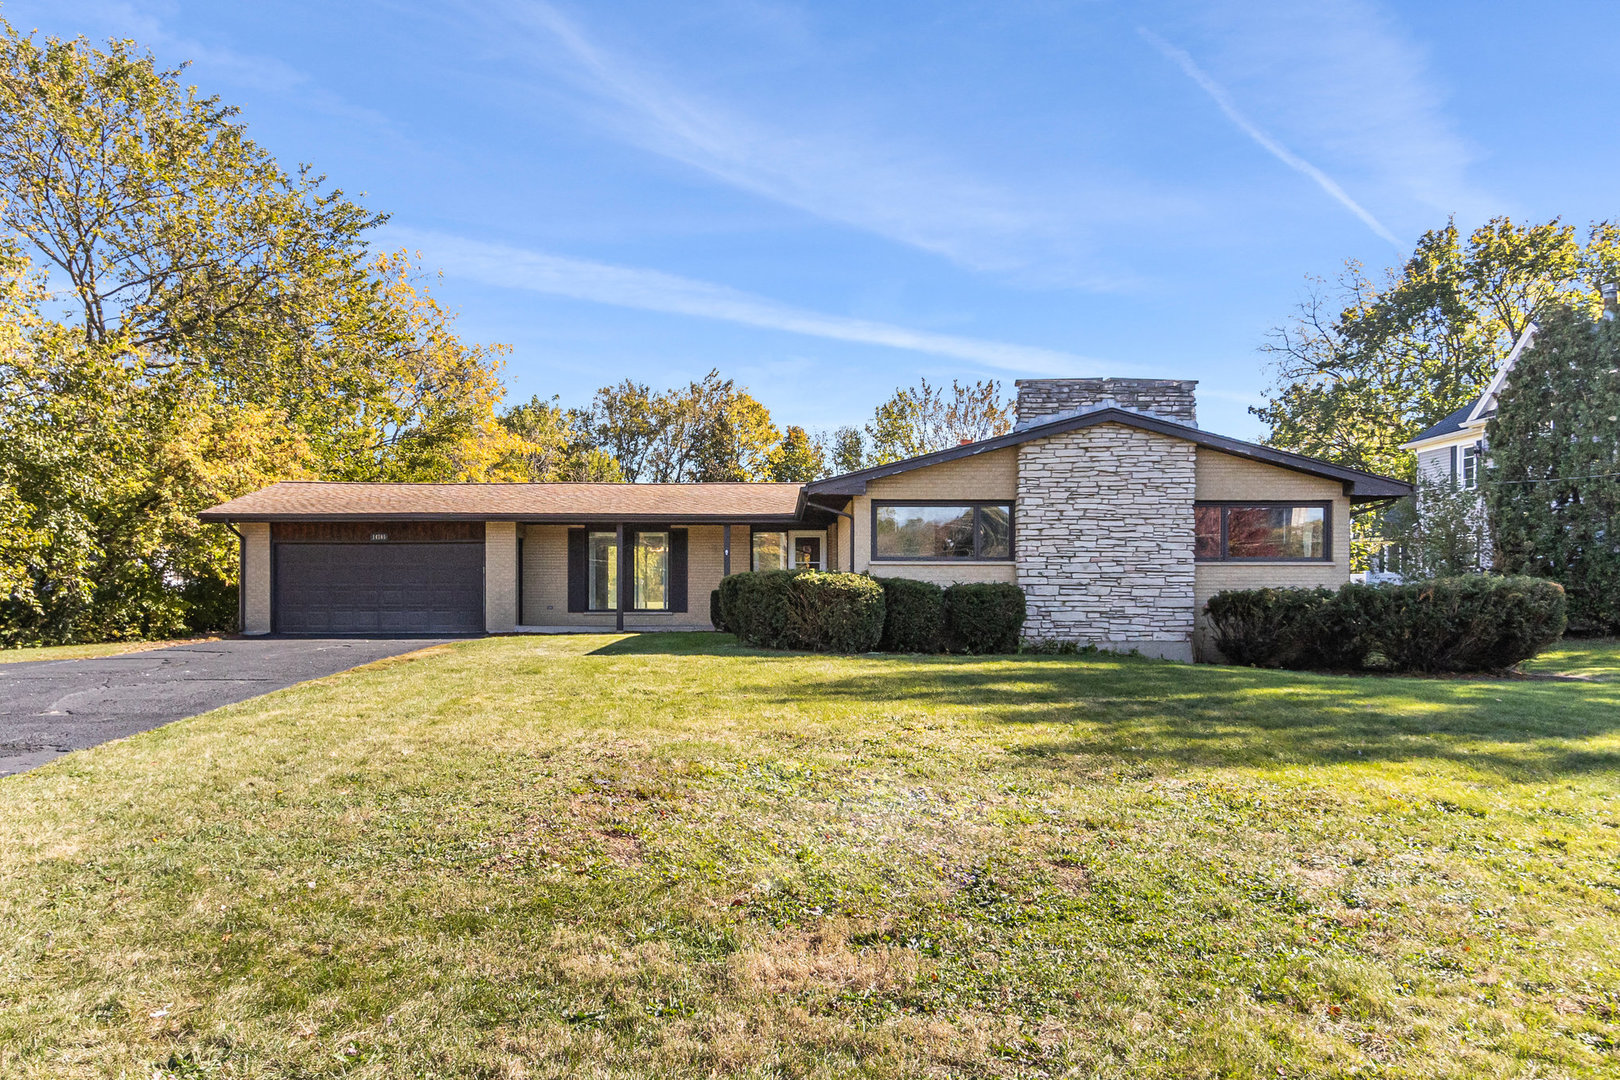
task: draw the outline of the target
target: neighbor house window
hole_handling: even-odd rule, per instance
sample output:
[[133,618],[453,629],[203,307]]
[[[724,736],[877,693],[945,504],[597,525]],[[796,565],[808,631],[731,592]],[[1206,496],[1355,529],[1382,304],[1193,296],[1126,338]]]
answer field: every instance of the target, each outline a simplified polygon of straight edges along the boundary
[[1012,558],[1013,530],[1012,505],[1004,503],[875,503],[873,510],[873,558],[881,560],[1008,560]]
[[1462,487],[1466,489],[1473,489],[1477,487],[1478,480],[1479,460],[1478,449],[1472,445],[1463,448],[1461,456],[1461,471]]
[[1206,503],[1195,505],[1195,558],[1202,561],[1280,560],[1329,560],[1328,527],[1330,504],[1237,504]]
[[787,553],[787,534],[783,532],[771,532],[753,531],[752,536],[752,569],[756,571],[780,570],[789,568]]
[[670,534],[666,532],[636,532],[634,540],[633,555],[634,559],[633,608],[640,610],[667,610],[669,605],[670,553]]
[[614,610],[617,605],[617,581],[618,553],[615,532],[590,532],[587,539],[587,587],[588,609],[598,611]]

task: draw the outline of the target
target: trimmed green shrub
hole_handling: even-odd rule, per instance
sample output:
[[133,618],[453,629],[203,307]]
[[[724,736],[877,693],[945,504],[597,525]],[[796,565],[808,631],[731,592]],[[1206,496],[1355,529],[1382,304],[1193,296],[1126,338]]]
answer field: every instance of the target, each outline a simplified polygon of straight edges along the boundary
[[770,648],[857,652],[873,650],[880,640],[884,619],[883,589],[867,575],[785,570],[741,573],[724,578],[713,602],[726,627],[746,644]]
[[1389,627],[1379,640],[1379,649],[1396,669],[1425,672],[1502,670],[1533,656],[1560,637],[1566,625],[1567,603],[1562,585],[1536,578],[1471,576],[1443,579],[1400,587],[1392,594]]
[[952,585],[945,589],[947,644],[952,652],[980,654],[1016,653],[1026,613],[1025,597],[1021,587],[1005,583],[968,583]]
[[1558,639],[1565,627],[1566,603],[1562,588],[1553,582],[1532,578],[1508,578],[1477,575],[1390,586],[1349,584],[1334,592],[1325,588],[1236,590],[1218,594],[1206,605],[1218,649],[1232,662],[1264,667],[1358,669],[1374,665],[1380,657],[1393,670],[1423,672],[1499,671],[1530,658]]
[[1318,615],[1318,624],[1301,656],[1302,666],[1319,669],[1356,670],[1365,667],[1373,653],[1379,650],[1384,630],[1388,623],[1393,591],[1387,586],[1348,583],[1335,592],[1326,589],[1316,590],[1329,593]]
[[711,623],[716,631],[726,631],[727,627],[723,612],[721,600],[721,590],[717,588],[711,591],[709,599],[709,611]]
[[905,578],[875,578],[884,591],[885,617],[879,646],[883,651],[909,653],[938,653],[945,648],[945,590],[937,584]]
[[723,579],[721,590],[722,613],[730,630],[745,644],[779,649],[795,647],[789,636],[789,626],[792,614],[789,592],[790,583],[796,575],[795,571],[779,570],[739,573]]
[[849,653],[871,651],[879,644],[885,621],[885,594],[882,586],[868,576],[851,573],[809,571],[793,575],[788,587],[789,611],[787,638],[791,645],[801,648]]
[[[717,590],[719,607],[718,613],[727,631],[735,634],[739,633],[735,605],[737,594],[741,587],[744,574],[736,574],[723,577]],[[721,623],[716,623],[717,629]]]
[[1232,590],[1218,593],[1209,600],[1207,608],[1217,647],[1231,663],[1248,666],[1279,667],[1306,666],[1308,643],[1316,638],[1311,628],[1320,617],[1319,610],[1334,593],[1326,588],[1263,588],[1248,590]]

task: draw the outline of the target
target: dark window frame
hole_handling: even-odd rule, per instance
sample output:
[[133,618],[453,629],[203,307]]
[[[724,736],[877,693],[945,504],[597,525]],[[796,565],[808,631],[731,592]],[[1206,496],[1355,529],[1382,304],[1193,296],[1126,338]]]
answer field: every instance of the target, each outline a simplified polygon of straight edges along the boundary
[[1481,454],[1475,445],[1461,447],[1460,456],[1459,486],[1464,490],[1474,490],[1478,488],[1481,458]]
[[[690,555],[677,556],[677,545],[690,543],[688,525],[639,524],[625,528],[623,550],[614,552],[615,574],[622,576],[615,591],[616,598],[625,581],[633,577],[633,553],[635,538],[639,533],[665,533],[669,535],[667,606],[662,608],[641,608],[627,605],[622,609],[625,614],[648,615],[685,614],[689,609],[689,602]],[[570,530],[583,529],[588,561],[590,537],[594,532],[616,537],[618,526],[592,523],[579,526],[570,526]],[[618,607],[599,608],[590,606],[590,595],[587,587],[585,605],[579,613],[597,615],[617,613]],[[677,582],[678,568],[684,558],[687,581]],[[676,533],[686,534],[687,540],[677,540]],[[629,588],[633,604],[635,589]],[[588,576],[588,564],[585,571]]]
[[[939,499],[933,500],[873,499],[870,508],[870,561],[895,564],[912,563],[947,563],[952,564],[981,563],[1004,564],[1015,562],[1017,536],[1016,513],[1016,499]],[[974,510],[973,525],[974,555],[965,557],[940,557],[879,555],[878,550],[878,515],[880,509],[890,507],[970,507]],[[1008,515],[1008,555],[988,557],[979,554],[982,545],[981,510],[986,507],[1006,508]]]
[[749,571],[754,572],[760,572],[757,563],[757,551],[755,547],[755,539],[761,535],[781,535],[784,549],[783,560],[785,564],[790,562],[786,549],[791,545],[791,534],[793,530],[784,527],[780,529],[772,528],[755,528],[750,531],[749,540]]
[[[1260,563],[1329,564],[1334,563],[1334,547],[1333,500],[1195,500],[1195,509],[1202,507],[1221,508],[1219,546],[1220,554],[1213,557],[1195,555],[1195,562],[1255,564]],[[1226,511],[1232,508],[1261,509],[1281,509],[1314,508],[1323,510],[1323,555],[1295,557],[1285,556],[1245,556],[1233,557],[1229,553],[1228,516]],[[1194,526],[1196,536],[1196,516]]]
[[[674,563],[674,529],[666,528],[640,528],[626,531],[626,560],[630,573],[627,579],[631,598],[631,606],[626,608],[627,612],[651,614],[675,614],[673,602],[675,568]],[[636,606],[639,581],[635,568],[635,556],[642,535],[661,535],[665,537],[665,568],[664,581],[665,603],[663,607],[654,608]]]
[[[586,526],[584,530],[586,563],[585,570],[587,584],[585,614],[612,614],[618,610],[618,599],[622,592],[622,583],[620,576],[623,570],[623,553],[617,549],[617,529],[608,529]],[[605,608],[593,606],[589,582],[592,535],[605,535],[614,539],[615,545],[612,557],[614,573],[614,605]],[[626,533],[625,538],[628,545],[630,534]]]

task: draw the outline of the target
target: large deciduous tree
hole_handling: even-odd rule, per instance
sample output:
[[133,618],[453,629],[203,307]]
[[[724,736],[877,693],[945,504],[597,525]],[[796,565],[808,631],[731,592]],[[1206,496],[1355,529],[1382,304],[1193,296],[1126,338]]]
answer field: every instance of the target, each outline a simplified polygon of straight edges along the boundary
[[924,377],[916,387],[897,389],[894,395],[875,409],[872,421],[864,429],[870,444],[868,464],[883,464],[1002,434],[1011,429],[1014,416],[1013,407],[1001,399],[999,382],[990,379],[964,385],[954,379],[949,388],[933,385]]
[[1563,307],[1541,313],[1534,342],[1519,358],[1499,397],[1498,410],[1486,428],[1490,449],[1486,486],[1499,566],[1505,572],[1534,574],[1560,581],[1568,592],[1570,625],[1589,631],[1620,633],[1620,321],[1593,318],[1586,312]]
[[868,457],[864,433],[861,429],[851,426],[842,426],[833,433],[829,450],[831,470],[835,475],[859,471],[867,467]]
[[280,478],[489,479],[510,468],[514,436],[495,422],[500,349],[464,344],[405,254],[374,255],[366,234],[382,220],[304,169],[290,175],[248,138],[233,109],[188,87],[129,42],[36,41],[0,21],[0,243],[4,248],[0,320],[0,639],[10,643],[146,636],[228,627],[234,613],[235,541],[224,530],[197,524],[195,511]]
[[668,391],[654,391],[647,385],[628,380],[599,390],[582,422],[593,444],[617,462],[624,479],[631,482],[713,482],[762,480],[768,475],[770,458],[781,437],[764,405],[713,369],[701,379]]
[[618,461],[592,443],[588,415],[580,410],[563,408],[556,397],[548,400],[535,396],[527,402],[510,407],[500,414],[499,424],[518,441],[508,448],[510,470],[516,474],[511,478],[531,482],[621,482],[623,477]]
[[1272,361],[1276,383],[1267,404],[1252,411],[1270,426],[1268,444],[1367,470],[1410,477],[1413,460],[1399,445],[1478,395],[1520,335],[1539,312],[1564,303],[1596,311],[1599,284],[1620,274],[1620,229],[1606,222],[1590,227],[1583,244],[1573,227],[1557,221],[1523,227],[1499,217],[1464,238],[1454,224],[1425,233],[1404,265],[1376,282],[1352,262],[1331,291],[1317,284],[1291,324],[1278,328],[1265,348]]
[[772,481],[806,483],[817,479],[825,474],[826,451],[820,440],[812,436],[801,426],[791,425],[786,428],[780,444],[769,456],[768,475]]

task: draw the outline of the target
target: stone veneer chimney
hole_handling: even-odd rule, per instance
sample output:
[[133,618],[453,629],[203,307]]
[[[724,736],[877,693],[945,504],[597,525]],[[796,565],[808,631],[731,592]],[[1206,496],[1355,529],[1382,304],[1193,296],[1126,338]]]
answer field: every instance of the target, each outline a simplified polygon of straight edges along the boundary
[[[1016,580],[1026,593],[1027,615],[1023,633],[1027,639],[1067,641],[1191,662],[1196,580],[1193,534],[1197,446],[1182,437],[1121,424],[1103,423],[1033,439],[1018,445]],[[1018,427],[1023,428],[1109,405],[1189,426],[1195,425],[1194,381],[1123,379],[1043,379],[1018,381]]]
[[1073,379],[1017,379],[1017,425],[1019,429],[1060,417],[1073,415],[1101,407],[1113,406],[1196,427],[1195,380],[1130,379],[1124,378],[1077,378]]

